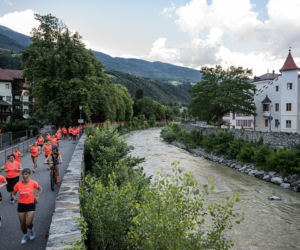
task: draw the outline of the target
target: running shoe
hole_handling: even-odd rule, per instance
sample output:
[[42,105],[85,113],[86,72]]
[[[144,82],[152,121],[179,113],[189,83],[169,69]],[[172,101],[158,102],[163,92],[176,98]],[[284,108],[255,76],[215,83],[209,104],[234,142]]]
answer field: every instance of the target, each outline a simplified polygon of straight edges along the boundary
[[14,200],[12,200],[11,199],[10,204],[14,204]]
[[1,223],[3,219],[4,218],[0,216],[0,226],[1,228]]
[[35,173],[35,170],[33,168],[32,172]]
[[34,240],[36,235],[35,234],[33,230],[30,230],[30,240]]
[[51,176],[51,172],[50,171],[49,176]]
[[59,179],[58,181],[57,179],[57,184],[60,183]]
[[21,244],[26,244],[28,240],[28,235],[24,235],[23,240],[22,238]]

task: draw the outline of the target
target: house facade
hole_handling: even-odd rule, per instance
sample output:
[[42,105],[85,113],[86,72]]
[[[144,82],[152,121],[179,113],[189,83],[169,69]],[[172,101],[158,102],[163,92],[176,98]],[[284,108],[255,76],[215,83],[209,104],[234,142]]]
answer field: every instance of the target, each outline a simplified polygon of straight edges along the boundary
[[290,51],[283,66],[280,70],[281,74],[269,73],[259,77],[255,77],[249,81],[256,85],[257,89],[253,100],[255,104],[257,116],[249,116],[242,114],[235,114],[231,113],[224,117],[223,120],[230,123],[230,128],[242,129],[241,128],[265,132],[275,131],[290,132],[300,132],[300,93],[299,82],[300,84],[299,68],[295,63]]
[[11,117],[11,112],[15,109],[20,109],[23,113],[23,118],[28,118],[29,113],[28,106],[23,105],[23,102],[28,102],[28,85],[25,84],[25,78],[22,77],[23,71],[21,70],[17,70],[1,69],[0,67],[0,123],[4,123]]

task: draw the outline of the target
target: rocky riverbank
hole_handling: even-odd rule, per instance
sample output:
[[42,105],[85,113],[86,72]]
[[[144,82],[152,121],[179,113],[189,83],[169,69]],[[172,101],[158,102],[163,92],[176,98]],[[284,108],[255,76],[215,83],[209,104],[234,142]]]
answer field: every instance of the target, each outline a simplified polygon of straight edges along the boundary
[[184,149],[191,153],[196,157],[201,157],[231,168],[242,173],[248,174],[250,176],[255,177],[259,179],[279,185],[283,188],[291,190],[295,192],[300,192],[300,176],[295,174],[295,175],[288,174],[284,176],[279,173],[273,172],[266,172],[257,168],[254,164],[250,163],[246,163],[242,165],[240,164],[237,159],[225,159],[221,156],[217,156],[211,153],[207,153],[204,149],[200,147],[194,148],[189,148],[182,143],[174,141],[170,144],[179,148]]

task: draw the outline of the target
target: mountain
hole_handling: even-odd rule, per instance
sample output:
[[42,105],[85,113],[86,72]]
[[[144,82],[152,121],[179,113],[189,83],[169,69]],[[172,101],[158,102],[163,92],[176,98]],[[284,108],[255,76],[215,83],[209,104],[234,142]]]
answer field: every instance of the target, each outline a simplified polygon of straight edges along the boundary
[[14,40],[18,43],[22,45],[23,47],[28,46],[31,42],[30,37],[19,33],[12,30],[4,26],[1,26],[0,24],[0,34],[4,35]]
[[190,101],[190,97],[189,93],[185,90],[179,88],[169,83],[163,82],[149,78],[141,77],[133,75],[112,69],[106,68],[105,72],[111,79],[115,84],[120,84],[125,86],[128,90],[132,98],[134,98],[136,93],[137,89],[143,89],[144,95],[150,97],[156,101],[165,104],[169,102],[181,102],[185,107]]
[[24,46],[12,39],[2,34],[0,34],[0,49],[2,49],[9,50],[14,52],[18,52],[22,50]]
[[100,60],[107,68],[111,68],[125,73],[129,73],[133,75],[156,79],[160,81],[169,82],[175,81],[196,83],[201,80],[201,75],[199,71],[193,69],[187,68],[165,63],[159,62],[151,62],[139,59],[130,59],[115,57],[115,58],[103,53],[99,52],[93,51],[96,58]]

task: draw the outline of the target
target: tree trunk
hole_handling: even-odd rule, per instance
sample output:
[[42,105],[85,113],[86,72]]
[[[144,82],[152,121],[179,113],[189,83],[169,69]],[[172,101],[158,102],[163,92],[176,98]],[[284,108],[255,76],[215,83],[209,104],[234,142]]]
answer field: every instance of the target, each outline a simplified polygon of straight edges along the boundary
[[218,128],[221,128],[221,126],[223,119],[222,120],[223,116],[219,115],[218,116]]

